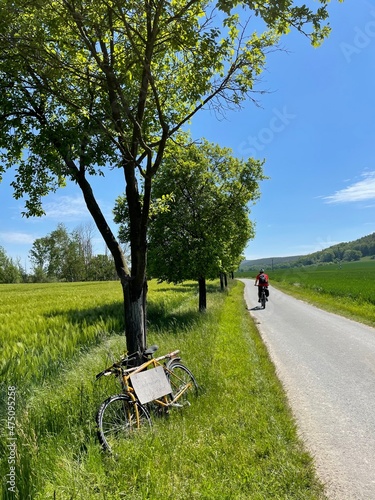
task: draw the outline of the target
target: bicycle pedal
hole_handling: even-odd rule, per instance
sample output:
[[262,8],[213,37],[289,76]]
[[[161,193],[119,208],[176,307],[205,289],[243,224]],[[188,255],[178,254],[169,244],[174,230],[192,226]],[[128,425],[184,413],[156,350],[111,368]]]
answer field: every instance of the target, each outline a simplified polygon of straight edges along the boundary
[[179,405],[182,407],[191,406],[190,402],[189,401],[185,401]]
[[185,406],[191,406],[190,402],[189,401],[185,401],[182,403],[173,403],[168,406],[171,406],[177,408],[183,408]]

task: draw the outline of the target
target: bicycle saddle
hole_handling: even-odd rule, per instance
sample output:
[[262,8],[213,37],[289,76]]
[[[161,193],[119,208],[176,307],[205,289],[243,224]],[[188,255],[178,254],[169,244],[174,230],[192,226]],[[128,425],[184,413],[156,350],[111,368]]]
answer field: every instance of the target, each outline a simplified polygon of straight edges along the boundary
[[144,357],[145,356],[149,356],[152,355],[157,351],[158,347],[157,345],[152,345],[143,352]]

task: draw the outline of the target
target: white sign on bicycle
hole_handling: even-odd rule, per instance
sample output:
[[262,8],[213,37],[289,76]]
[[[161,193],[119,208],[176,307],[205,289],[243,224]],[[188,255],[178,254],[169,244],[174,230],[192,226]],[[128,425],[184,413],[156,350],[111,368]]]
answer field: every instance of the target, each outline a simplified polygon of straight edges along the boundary
[[171,393],[172,389],[169,381],[162,366],[156,367],[130,376],[130,380],[137,396],[141,404],[147,403]]

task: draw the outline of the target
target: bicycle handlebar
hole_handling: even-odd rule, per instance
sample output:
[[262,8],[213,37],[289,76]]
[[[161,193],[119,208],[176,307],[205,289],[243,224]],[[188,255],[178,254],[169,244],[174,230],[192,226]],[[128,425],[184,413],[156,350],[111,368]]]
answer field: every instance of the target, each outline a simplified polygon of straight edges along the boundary
[[154,359],[156,360],[154,361],[160,361],[167,358],[173,358],[177,356],[179,354],[180,350],[176,350],[164,355]]

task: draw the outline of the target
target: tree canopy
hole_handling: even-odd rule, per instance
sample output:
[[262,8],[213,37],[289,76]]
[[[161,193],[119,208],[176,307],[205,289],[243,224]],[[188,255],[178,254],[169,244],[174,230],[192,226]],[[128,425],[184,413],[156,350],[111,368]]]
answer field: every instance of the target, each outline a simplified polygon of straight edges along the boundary
[[[7,168],[15,167],[14,194],[16,198],[25,197],[25,216],[43,215],[42,197],[62,186],[69,180],[78,184],[84,196],[87,207],[112,255],[123,287],[128,349],[134,351],[144,349],[146,342],[145,324],[147,231],[152,181],[161,164],[167,141],[203,107],[239,106],[245,98],[254,98],[255,84],[265,64],[267,51],[277,45],[280,36],[294,28],[309,36],[313,45],[319,44],[329,31],[327,24],[327,0],[318,0],[316,11],[306,6],[295,6],[293,0],[263,2],[220,0],[215,4],[200,0],[130,0],[125,3],[120,0],[36,0],[31,2],[0,0],[0,17],[2,24],[0,35],[0,175]],[[130,219],[131,268],[96,199],[89,179],[94,175],[111,175],[112,169],[122,169],[126,195]]]
[[258,182],[264,178],[262,171],[262,162],[254,160],[243,161],[231,155],[232,151],[203,140],[201,144],[191,144],[187,146],[174,145],[166,154],[160,173],[155,179],[153,190],[154,207],[162,203],[162,209],[156,210],[150,222],[149,235],[148,271],[150,276],[158,279],[176,283],[186,280],[201,280],[218,278],[219,274],[234,271],[240,263],[242,253],[248,241],[254,234],[254,229],[249,217],[250,212],[249,203],[255,201],[260,196]]
[[19,283],[22,279],[22,269],[20,263],[16,263],[9,257],[7,255],[3,247],[0,246],[0,283]]
[[57,228],[47,235],[35,240],[30,251],[30,259],[33,265],[33,274],[30,278],[34,281],[54,281],[56,280],[65,281],[111,280],[116,278],[115,272],[112,258],[107,255],[93,255],[91,230],[90,226],[79,226],[69,234],[66,228],[63,224],[58,224]]

